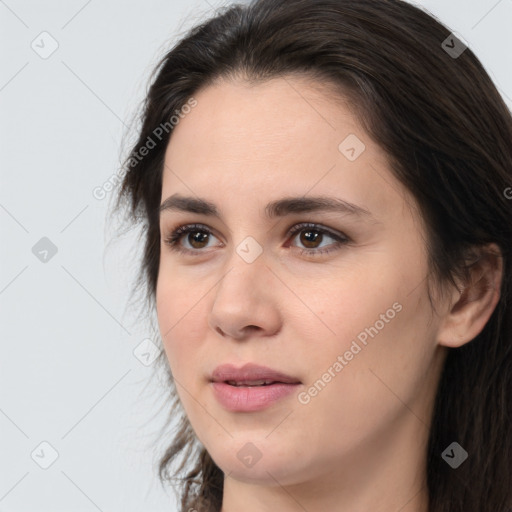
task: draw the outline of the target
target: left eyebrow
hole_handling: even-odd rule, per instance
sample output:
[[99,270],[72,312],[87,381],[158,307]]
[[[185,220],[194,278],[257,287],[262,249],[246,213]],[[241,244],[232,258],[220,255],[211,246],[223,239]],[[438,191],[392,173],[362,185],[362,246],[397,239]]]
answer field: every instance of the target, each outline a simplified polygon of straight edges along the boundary
[[[270,219],[281,217],[292,214],[325,211],[342,213],[359,219],[379,223],[370,211],[365,208],[336,197],[324,196],[317,196],[315,197],[287,197],[268,203],[265,209],[266,217]],[[200,214],[214,217],[221,218],[219,211],[215,204],[202,198],[181,196],[180,194],[174,194],[162,202],[159,209],[160,215],[165,211],[180,211]]]

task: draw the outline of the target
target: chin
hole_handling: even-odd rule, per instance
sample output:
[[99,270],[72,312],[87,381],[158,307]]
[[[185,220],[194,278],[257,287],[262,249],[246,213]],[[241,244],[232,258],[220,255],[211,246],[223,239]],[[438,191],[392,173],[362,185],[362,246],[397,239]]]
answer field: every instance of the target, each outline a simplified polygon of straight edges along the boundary
[[212,451],[208,450],[214,461],[226,476],[245,483],[269,486],[273,486],[293,483],[294,475],[299,471],[297,455],[293,455],[294,451],[277,446],[264,437],[257,439],[253,436],[237,436],[231,443],[225,444]]
[[289,480],[291,476],[289,472],[289,468],[284,468],[281,461],[271,461],[267,460],[266,462],[262,459],[252,467],[247,467],[238,462],[220,460],[223,465],[219,466],[225,476],[244,483],[271,487],[290,483],[288,481],[284,483],[284,479]]

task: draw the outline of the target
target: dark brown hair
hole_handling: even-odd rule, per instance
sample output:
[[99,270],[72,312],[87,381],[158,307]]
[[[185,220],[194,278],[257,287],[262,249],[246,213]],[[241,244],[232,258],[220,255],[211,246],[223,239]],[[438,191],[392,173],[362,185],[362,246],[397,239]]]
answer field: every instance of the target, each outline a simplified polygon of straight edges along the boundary
[[[470,250],[495,242],[502,252],[504,273],[500,299],[484,330],[473,340],[457,349],[449,349],[437,392],[428,449],[427,472],[430,512],[505,512],[511,505],[512,436],[510,429],[512,418],[512,330],[510,249],[512,241],[511,189],[512,181],[512,116],[493,83],[470,47],[456,56],[449,47],[461,48],[457,39],[447,39],[452,32],[434,17],[415,6],[399,0],[257,0],[249,5],[229,5],[213,17],[190,30],[160,61],[151,78],[151,84],[143,106],[138,138],[124,164],[124,177],[117,196],[116,211],[125,206],[129,223],[139,226],[144,241],[142,263],[133,291],[144,289],[148,312],[154,311],[160,252],[159,210],[165,149],[173,132],[168,122],[199,90],[219,79],[241,79],[254,83],[281,76],[302,75],[323,84],[331,84],[342,98],[348,98],[369,136],[386,151],[394,176],[413,194],[427,227],[426,247],[430,267],[429,282],[455,284],[455,278],[468,279]],[[177,432],[160,460],[159,474],[162,481],[180,481],[182,510],[221,510],[223,474],[197,440],[177,398],[173,380],[162,349],[158,362],[166,368],[171,396],[169,419],[181,414]],[[441,458],[441,452],[455,440],[470,454],[467,460],[455,471]],[[182,460],[171,473],[171,462]],[[180,478],[185,467],[191,463],[191,469]]]

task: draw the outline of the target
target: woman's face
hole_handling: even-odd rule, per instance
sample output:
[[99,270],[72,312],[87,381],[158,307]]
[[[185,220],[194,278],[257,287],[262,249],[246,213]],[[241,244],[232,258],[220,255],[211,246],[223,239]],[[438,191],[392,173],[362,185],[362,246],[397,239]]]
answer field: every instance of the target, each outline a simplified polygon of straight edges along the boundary
[[[156,297],[159,328],[181,402],[197,436],[222,471],[238,481],[274,485],[295,484],[314,477],[325,483],[328,475],[343,476],[348,484],[361,463],[388,456],[392,449],[403,466],[412,454],[425,449],[431,407],[444,353],[435,336],[440,322],[431,312],[427,294],[427,265],[423,227],[412,198],[390,172],[384,152],[370,139],[347,108],[306,81],[290,77],[255,85],[223,82],[204,89],[194,96],[198,104],[175,126],[164,160],[162,202],[178,196],[208,202],[212,209],[193,209],[191,203],[174,201],[161,211],[161,255]],[[223,382],[211,383],[213,373],[219,365],[232,364],[236,370],[249,362],[286,374],[294,383],[245,386],[241,374],[236,386]],[[177,227],[193,225],[190,232],[178,234],[174,247],[165,242]],[[326,202],[351,203],[355,208],[322,207],[321,197]],[[294,199],[269,210],[268,204]],[[229,376],[220,373],[220,382]]]

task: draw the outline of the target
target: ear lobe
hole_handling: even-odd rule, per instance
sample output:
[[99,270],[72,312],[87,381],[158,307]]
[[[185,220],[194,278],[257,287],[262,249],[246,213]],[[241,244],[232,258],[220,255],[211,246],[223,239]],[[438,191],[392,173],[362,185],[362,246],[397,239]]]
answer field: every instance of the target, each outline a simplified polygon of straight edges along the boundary
[[479,258],[468,267],[470,278],[468,282],[461,285],[459,290],[454,290],[443,320],[438,332],[437,340],[440,345],[454,348],[459,347],[473,340],[484,328],[492,314],[500,298],[500,292],[503,273],[503,258],[499,247],[493,243],[479,249]]

